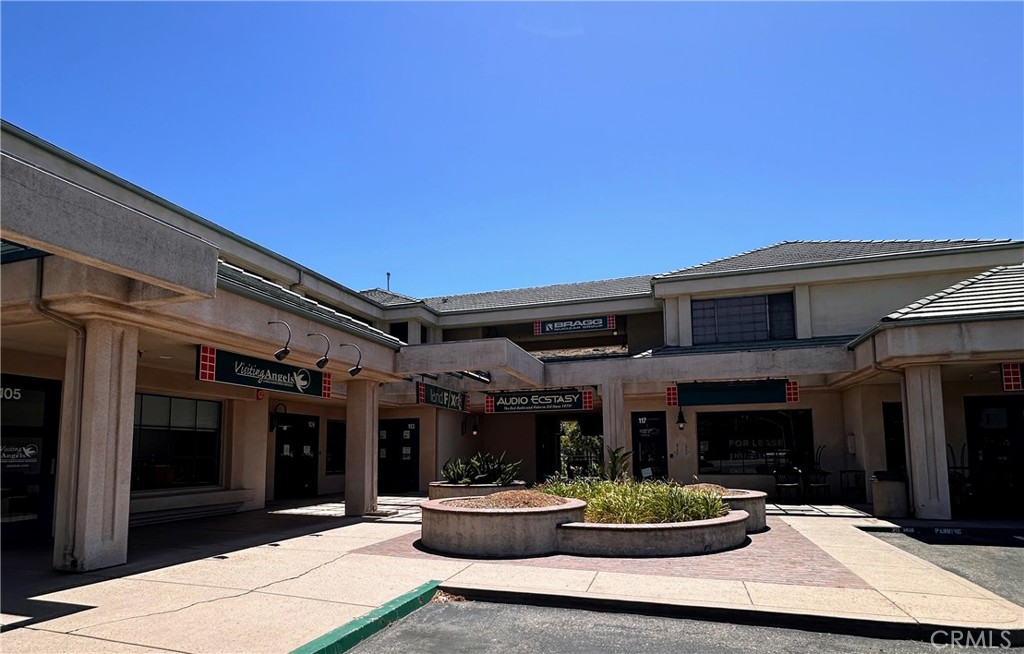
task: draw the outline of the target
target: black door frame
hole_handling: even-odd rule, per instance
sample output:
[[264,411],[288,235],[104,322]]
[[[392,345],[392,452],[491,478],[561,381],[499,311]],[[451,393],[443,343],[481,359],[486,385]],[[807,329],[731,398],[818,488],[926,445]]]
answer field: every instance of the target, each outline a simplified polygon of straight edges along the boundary
[[[22,541],[48,538],[52,536],[53,528],[61,410],[62,381],[21,375],[1,374],[0,379],[3,406],[0,410],[4,420],[0,442],[11,458],[1,466],[5,489],[4,506],[9,509],[20,503],[24,509],[32,504],[33,496],[17,494],[17,490],[23,486],[28,490],[34,486],[38,487],[34,500],[35,518],[5,522],[2,529],[4,541]],[[37,424],[12,424],[19,415],[10,403],[24,401],[29,393],[43,392],[41,414],[36,414]],[[24,451],[24,447],[35,448],[36,454],[33,463],[31,451],[24,453],[25,461],[14,460],[18,455],[15,450]]]

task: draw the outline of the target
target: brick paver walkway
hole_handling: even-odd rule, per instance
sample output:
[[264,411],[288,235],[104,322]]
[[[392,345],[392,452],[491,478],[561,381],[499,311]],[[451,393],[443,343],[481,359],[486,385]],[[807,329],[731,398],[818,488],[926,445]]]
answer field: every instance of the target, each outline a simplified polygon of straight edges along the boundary
[[[560,555],[495,561],[503,564],[601,572],[626,572],[636,574],[774,583],[845,588],[870,588],[866,582],[782,520],[768,517],[769,530],[759,534],[751,534],[748,545],[734,550],[701,556],[646,558],[607,558]],[[354,553],[424,559],[476,562],[481,560],[426,552],[418,546],[419,531],[358,549]]]

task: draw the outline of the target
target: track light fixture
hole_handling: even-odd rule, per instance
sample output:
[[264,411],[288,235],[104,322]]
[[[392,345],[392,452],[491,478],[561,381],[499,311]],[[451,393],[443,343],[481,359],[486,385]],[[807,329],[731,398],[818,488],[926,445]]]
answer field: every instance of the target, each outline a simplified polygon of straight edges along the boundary
[[680,407],[678,412],[677,421],[677,426],[679,430],[683,430],[687,423],[683,411],[682,407]]
[[330,361],[329,354],[331,343],[329,337],[320,331],[319,333],[310,333],[306,336],[312,336],[317,335],[323,337],[327,343],[327,347],[322,357],[315,362],[316,368],[322,369],[326,367]]
[[274,353],[275,360],[282,361],[289,355],[291,351],[289,346],[292,335],[292,330],[286,321],[274,320],[272,321],[268,321],[267,325],[274,324],[282,324],[287,328],[288,336],[285,345]]
[[[357,375],[362,371],[361,360],[362,355],[361,350],[358,346],[353,343],[342,343],[338,347],[350,346],[356,349],[358,354],[356,365],[350,368],[347,372],[353,377]],[[317,364],[319,367],[319,362]]]

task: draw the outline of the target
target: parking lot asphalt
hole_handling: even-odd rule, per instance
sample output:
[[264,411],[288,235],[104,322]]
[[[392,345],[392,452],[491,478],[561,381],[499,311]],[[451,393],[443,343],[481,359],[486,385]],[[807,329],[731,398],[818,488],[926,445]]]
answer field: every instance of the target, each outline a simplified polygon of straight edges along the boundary
[[[789,652],[803,654],[809,652],[919,654],[940,652],[930,642],[885,640],[865,637],[669,618],[542,607],[467,601],[427,605],[348,651],[352,654],[593,654],[632,652],[646,654],[735,654],[767,652]],[[1000,643],[998,634],[993,634],[996,647]]]

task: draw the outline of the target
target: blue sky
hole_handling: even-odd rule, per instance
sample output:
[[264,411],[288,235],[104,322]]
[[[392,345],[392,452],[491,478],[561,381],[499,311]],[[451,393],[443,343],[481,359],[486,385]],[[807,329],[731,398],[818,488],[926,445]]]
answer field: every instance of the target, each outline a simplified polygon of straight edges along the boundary
[[1024,237],[1024,3],[243,3],[1,3],[3,119],[356,290],[385,285],[386,271],[396,292],[426,296],[659,273],[782,241],[800,239],[979,238]]

